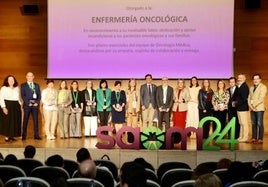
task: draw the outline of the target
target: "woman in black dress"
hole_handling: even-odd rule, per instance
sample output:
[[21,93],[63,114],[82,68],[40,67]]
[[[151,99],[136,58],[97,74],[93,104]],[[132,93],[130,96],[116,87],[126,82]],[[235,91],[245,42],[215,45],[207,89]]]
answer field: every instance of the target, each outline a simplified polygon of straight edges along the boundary
[[126,96],[125,91],[121,90],[121,81],[115,81],[114,87],[115,85],[115,89],[116,90],[112,91],[111,96],[112,114],[112,123],[114,124],[116,132],[118,132],[125,122],[125,114]]

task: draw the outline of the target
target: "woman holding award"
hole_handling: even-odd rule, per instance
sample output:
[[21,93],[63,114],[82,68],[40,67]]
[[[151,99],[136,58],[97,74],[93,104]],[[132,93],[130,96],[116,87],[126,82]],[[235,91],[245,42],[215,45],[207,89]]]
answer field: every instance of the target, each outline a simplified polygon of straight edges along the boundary
[[41,100],[43,104],[43,112],[45,124],[45,130],[46,136],[48,140],[54,140],[55,138],[55,132],[56,128],[58,111],[57,104],[57,99],[58,95],[57,91],[54,87],[54,81],[52,80],[47,80],[46,85],[47,83],[47,88],[44,89],[41,94]]
[[122,127],[125,122],[125,114],[126,96],[125,91],[121,90],[121,81],[115,81],[114,87],[115,85],[115,90],[111,93],[111,97],[112,113],[112,123],[114,124],[116,132],[118,132]]
[[86,137],[91,136],[96,136],[97,126],[98,128],[97,121],[97,117],[96,98],[96,92],[93,88],[93,82],[91,81],[87,81],[86,84],[86,90],[85,88],[82,92],[82,94],[84,98],[83,117],[84,125],[85,129],[84,130],[84,134]]
[[217,83],[217,91],[215,91],[212,97],[212,103],[214,111],[214,117],[216,117],[221,123],[221,130],[223,130],[226,124],[226,121],[228,104],[230,96],[229,92],[225,88],[225,84],[223,80],[219,80]]
[[64,79],[62,82],[61,80],[60,87],[58,93],[58,120],[60,132],[60,137],[61,139],[68,138],[69,136],[69,119],[71,112],[71,104],[73,100],[72,97],[71,92],[67,87],[67,83]]
[[130,79],[128,85],[128,89],[126,93],[126,103],[127,121],[127,125],[131,127],[137,127],[138,123],[138,119],[140,107],[140,99],[139,92],[136,91],[136,80],[134,79]]
[[73,102],[71,104],[71,113],[70,120],[69,135],[70,137],[81,138],[82,134],[81,129],[81,119],[83,107],[83,97],[81,92],[79,91],[78,87],[78,83],[77,81],[73,81],[71,84],[71,93]]
[[101,127],[102,126],[107,126],[109,121],[109,118],[111,110],[111,89],[108,88],[108,84],[106,80],[104,79],[103,78],[100,82],[99,87],[96,91],[97,105],[97,110],[99,117]]

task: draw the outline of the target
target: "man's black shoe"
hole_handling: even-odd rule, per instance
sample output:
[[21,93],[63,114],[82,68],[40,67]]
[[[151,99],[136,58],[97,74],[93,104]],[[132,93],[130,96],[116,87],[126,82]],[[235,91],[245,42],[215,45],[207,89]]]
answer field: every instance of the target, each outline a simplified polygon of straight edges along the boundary
[[26,137],[23,136],[22,139],[22,141],[26,140]]
[[40,137],[36,137],[33,139],[38,140],[42,140],[42,138]]

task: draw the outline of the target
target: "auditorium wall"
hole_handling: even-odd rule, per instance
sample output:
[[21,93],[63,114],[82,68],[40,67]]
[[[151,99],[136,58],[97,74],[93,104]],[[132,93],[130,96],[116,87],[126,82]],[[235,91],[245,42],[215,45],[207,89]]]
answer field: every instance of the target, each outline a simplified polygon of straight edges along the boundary
[[[25,75],[28,71],[32,71],[35,75],[35,80],[40,83],[42,89],[46,87],[45,83],[47,63],[47,0],[0,0],[0,81],[2,81],[6,75],[13,74],[21,84],[25,79]],[[263,78],[263,82],[268,86],[268,70],[267,65],[268,59],[268,55],[267,51],[268,47],[268,1],[264,0],[261,0],[261,7],[256,9],[246,9],[244,6],[244,0],[235,0],[234,40],[234,75],[241,73],[245,73],[248,77],[247,83],[252,86],[251,76],[255,73],[260,73]],[[21,12],[21,7],[26,4],[38,4],[40,8],[39,14],[35,15],[23,15]],[[80,87],[82,89],[85,85],[85,81],[79,79]],[[127,88],[127,80],[123,80],[123,89]],[[174,80],[170,81],[171,86],[176,87],[176,81]],[[109,85],[112,89],[114,80],[109,80]],[[215,89],[216,80],[212,80],[212,88]],[[265,116],[265,122],[268,122],[268,115],[266,111]],[[95,80],[95,88],[98,87],[99,80]],[[143,80],[138,80],[138,86],[143,83]],[[161,84],[161,80],[156,80],[156,84]],[[264,132],[268,133],[268,128],[266,128]],[[56,85],[58,88],[58,81],[56,81]],[[30,133],[32,133],[32,128],[30,128]],[[188,80],[186,85],[190,84]]]

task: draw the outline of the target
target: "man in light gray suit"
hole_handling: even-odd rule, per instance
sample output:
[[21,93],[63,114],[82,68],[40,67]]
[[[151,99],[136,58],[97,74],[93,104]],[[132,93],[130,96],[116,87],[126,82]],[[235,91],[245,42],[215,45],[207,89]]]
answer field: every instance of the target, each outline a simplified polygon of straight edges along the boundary
[[173,104],[173,89],[172,87],[168,85],[168,79],[167,77],[163,77],[162,80],[162,85],[157,87],[156,96],[156,100],[158,111],[158,128],[159,128],[163,131],[163,126],[162,124],[164,120],[165,122],[165,131],[167,131],[170,126],[170,116],[171,108]]
[[141,86],[140,91],[140,96],[142,112],[143,126],[143,128],[147,128],[149,126],[153,125],[153,121],[156,105],[156,98],[155,100],[156,92],[156,85],[154,84],[152,84],[152,76],[151,74],[147,74],[145,77],[146,83]]

